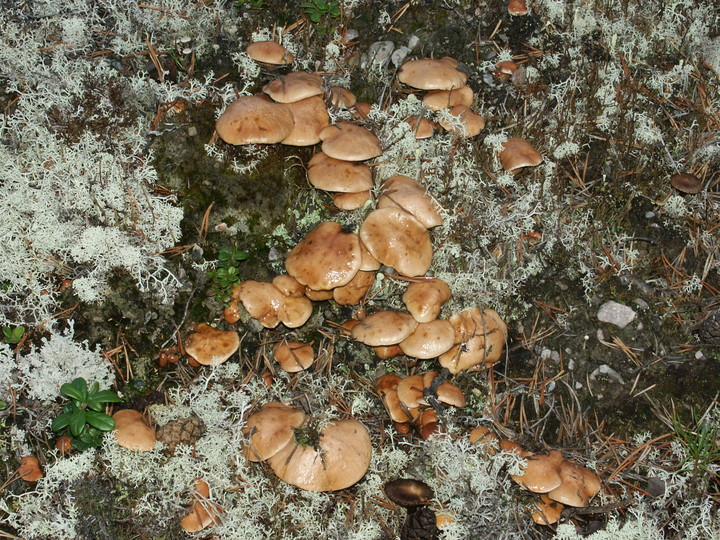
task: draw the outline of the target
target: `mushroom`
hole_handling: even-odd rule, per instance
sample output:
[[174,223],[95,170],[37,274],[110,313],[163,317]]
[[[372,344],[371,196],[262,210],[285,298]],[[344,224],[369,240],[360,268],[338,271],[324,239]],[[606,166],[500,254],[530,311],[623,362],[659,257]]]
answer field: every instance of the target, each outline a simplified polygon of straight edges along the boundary
[[521,168],[539,165],[544,159],[527,140],[520,138],[509,138],[503,144],[503,149],[500,153],[500,158],[501,164],[504,170],[511,172]]
[[441,119],[439,121],[440,125],[445,129],[453,132],[464,138],[474,137],[479,134],[481,130],[485,127],[485,121],[483,117],[473,111],[468,107],[464,105],[456,105],[449,109],[448,113],[458,119],[462,129],[458,129],[454,123]]
[[528,14],[529,12],[527,5],[526,0],[509,0],[507,8],[509,14],[515,16],[523,16]]
[[280,323],[278,314],[280,307],[284,302],[285,298],[281,291],[271,283],[255,281],[256,280],[247,280],[240,283],[233,291],[233,297],[240,302],[251,317],[257,320],[266,328],[274,328]]
[[507,325],[494,310],[474,308],[451,316],[450,321],[455,329],[455,345],[447,352],[440,356],[440,364],[454,374],[481,364],[488,366],[499,360],[505,343],[507,339]]
[[294,440],[294,428],[300,427],[305,419],[305,415],[301,410],[290,407],[278,402],[268,402],[257,411],[248,417],[245,430],[249,435],[249,440],[243,451],[249,461],[254,462],[263,461],[271,457]]
[[359,235],[363,244],[374,257],[383,264],[391,267],[401,274],[409,277],[420,276],[426,273],[430,266],[432,258],[432,247],[427,229],[412,215],[398,208],[387,207],[375,210],[368,215],[361,227]]
[[268,64],[279,65],[291,64],[294,60],[294,56],[281,45],[274,41],[257,41],[249,44],[246,48],[246,54],[251,58],[256,61]]
[[414,331],[409,336],[398,344],[404,354],[420,359],[428,359],[435,358],[448,351],[454,344],[454,329],[451,323],[445,320],[436,319],[426,323],[418,323]]
[[223,363],[229,359],[238,349],[240,344],[240,339],[238,333],[232,330],[226,331],[218,330],[207,324],[202,323],[197,326],[195,331],[187,336],[185,340],[184,347],[186,352],[202,365],[218,365]]
[[312,157],[308,163],[308,180],[316,188],[327,191],[349,193],[366,192],[373,187],[373,182],[371,169],[367,165],[329,157],[326,153],[320,152]]
[[222,114],[216,122],[216,130],[219,136],[226,142],[233,145],[252,144],[272,144],[280,142],[290,135],[294,127],[293,114],[287,106],[277,103],[270,102],[258,96],[242,96],[232,103]]
[[218,524],[218,515],[223,511],[220,507],[209,500],[210,494],[209,485],[203,480],[199,478],[195,480],[195,482],[192,505],[189,514],[184,517],[181,522],[181,527],[187,532],[198,532],[210,526]]
[[346,210],[348,211],[357,209],[361,207],[372,198],[371,197],[369,189],[368,191],[341,193],[333,193],[332,196],[334,206],[341,210]]
[[410,116],[402,120],[410,126],[414,134],[416,140],[420,140],[432,137],[435,130],[435,126],[433,122],[427,118],[416,116]]
[[34,483],[44,476],[38,458],[31,455],[21,457],[17,473],[21,478],[27,482]]
[[703,182],[696,176],[689,173],[678,173],[671,176],[670,179],[671,185],[676,189],[684,193],[693,194],[699,193],[703,188]]
[[332,86],[330,89],[330,102],[334,107],[345,108],[351,108],[355,106],[357,102],[356,96],[349,90],[345,88],[337,86]]
[[273,356],[275,359],[286,372],[291,373],[302,371],[310,367],[313,363],[315,359],[314,353],[312,345],[303,343],[298,341],[289,341],[283,340],[275,345],[273,349]]
[[559,466],[559,473],[562,483],[557,487],[547,493],[548,498],[568,506],[579,507],[584,507],[588,505],[590,500],[599,492],[601,486],[599,477],[594,473],[588,469],[576,463],[565,460]]
[[429,322],[437,318],[440,312],[442,305],[450,299],[451,295],[451,291],[447,283],[437,278],[429,279],[410,283],[403,295],[402,299],[411,315],[419,322],[424,323]]
[[529,456],[524,459],[524,468],[522,474],[510,476],[518,484],[529,491],[537,493],[546,493],[551,491],[560,486],[562,482],[559,472],[559,467],[563,460],[561,452],[553,449],[549,454],[545,455],[541,454],[536,454]]
[[428,504],[434,496],[432,488],[427,484],[421,481],[412,479],[397,479],[386,483],[382,488],[390,500],[399,505],[408,508]]
[[144,417],[139,411],[132,409],[123,409],[113,413],[113,418],[115,422],[115,436],[117,441],[120,446],[133,451],[149,451],[154,449],[156,438],[155,430],[148,424]]
[[285,145],[298,146],[309,146],[317,144],[320,140],[319,134],[323,128],[327,126],[330,120],[325,103],[321,96],[316,95],[301,100],[288,103],[285,106],[289,108],[293,118],[294,126],[290,134],[280,142]]
[[423,97],[423,104],[430,109],[435,111],[460,105],[468,107],[472,105],[474,98],[472,90],[469,86],[463,86],[459,88],[448,90],[437,90],[429,92]]
[[263,92],[271,97],[275,102],[284,103],[296,102],[309,97],[323,94],[323,80],[319,75],[307,72],[292,72],[285,76],[282,76],[270,82],[263,87]]
[[287,272],[300,282],[314,290],[329,290],[339,286],[345,285],[351,281],[359,269],[361,258],[358,236],[351,232],[345,232],[339,223],[328,221],[320,224],[290,251],[285,262]]
[[357,305],[363,299],[374,283],[376,274],[374,271],[363,271],[359,270],[353,278],[348,284],[333,289],[333,299],[340,305]]
[[322,141],[322,151],[329,156],[337,159],[349,161],[364,161],[378,156],[383,152],[379,140],[372,132],[358,125],[348,122],[338,122],[338,123],[327,126],[320,131],[319,136]]
[[388,178],[383,184],[382,193],[378,200],[378,208],[394,207],[399,208],[407,212],[417,219],[425,228],[429,229],[442,224],[441,207],[430,194],[413,179],[407,176],[399,175]]
[[370,346],[386,346],[398,344],[410,335],[418,324],[409,314],[401,312],[388,310],[383,310],[367,316],[354,326],[351,332],[352,337],[358,341]]
[[420,59],[405,62],[400,68],[398,75],[398,80],[404,84],[422,90],[448,90],[457,89],[465,85],[467,80],[467,75],[455,68],[456,62],[451,59],[443,59],[439,60],[429,59]]
[[541,525],[551,525],[556,523],[559,521],[563,508],[562,504],[551,499],[545,494],[541,494],[539,500],[537,501],[532,509],[531,516],[534,522]]
[[269,465],[280,479],[302,489],[319,492],[340,490],[352,486],[364,476],[369,466],[372,448],[368,429],[356,419],[346,419],[328,423],[319,434],[317,445],[299,444],[295,439],[268,460]]

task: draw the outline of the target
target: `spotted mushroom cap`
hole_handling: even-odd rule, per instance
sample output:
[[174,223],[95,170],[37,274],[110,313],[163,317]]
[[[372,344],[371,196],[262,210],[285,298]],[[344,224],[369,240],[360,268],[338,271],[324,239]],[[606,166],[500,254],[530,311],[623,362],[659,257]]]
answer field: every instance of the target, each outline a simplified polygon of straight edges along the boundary
[[240,339],[238,333],[232,330],[226,331],[216,329],[206,323],[202,323],[197,326],[195,331],[186,337],[184,345],[186,352],[202,365],[218,365],[223,363],[227,360],[238,350],[240,343]]

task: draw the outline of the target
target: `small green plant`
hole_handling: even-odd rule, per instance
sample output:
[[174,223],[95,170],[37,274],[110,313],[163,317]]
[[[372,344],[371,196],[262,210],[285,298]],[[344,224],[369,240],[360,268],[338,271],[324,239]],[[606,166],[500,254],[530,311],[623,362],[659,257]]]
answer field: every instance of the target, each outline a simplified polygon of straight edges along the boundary
[[25,331],[25,327],[21,326],[13,327],[6,326],[1,330],[3,330],[4,340],[8,343],[19,343],[23,336]]
[[687,456],[686,463],[691,464],[694,472],[706,473],[714,477],[718,476],[711,466],[720,462],[720,446],[717,439],[720,435],[720,423],[713,414],[712,407],[703,414],[699,416],[694,408],[691,412],[691,425],[686,425],[681,422],[677,414],[673,414],[671,418],[672,425],[675,432],[675,437],[685,449]]
[[239,263],[247,258],[247,254],[233,246],[231,249],[225,248],[220,249],[218,256],[218,263],[217,267],[209,272],[209,276],[211,280],[211,293],[217,301],[227,305],[232,298],[232,289],[240,282],[239,271]]
[[309,0],[311,1],[301,3],[300,5],[313,23],[318,24],[318,32],[321,34],[329,33],[331,26],[331,19],[336,19],[341,15],[340,3],[336,0]]
[[72,446],[81,451],[100,445],[102,433],[114,430],[115,422],[113,418],[103,412],[106,403],[121,402],[120,398],[115,392],[108,390],[100,390],[99,383],[95,382],[88,388],[85,378],[76,378],[70,383],[62,384],[60,391],[61,395],[71,400],[64,406],[63,411],[52,423],[52,430],[58,432],[59,435],[70,435],[72,440]]

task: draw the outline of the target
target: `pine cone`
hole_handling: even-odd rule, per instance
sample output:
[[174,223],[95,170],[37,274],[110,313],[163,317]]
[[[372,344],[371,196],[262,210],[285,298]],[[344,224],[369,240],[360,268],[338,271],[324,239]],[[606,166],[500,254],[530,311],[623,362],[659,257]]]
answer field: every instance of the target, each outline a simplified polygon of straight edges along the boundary
[[171,421],[157,429],[157,439],[167,445],[169,451],[172,452],[178,444],[191,445],[197,441],[202,436],[206,430],[204,422],[198,416],[192,416],[182,419]]
[[698,330],[699,337],[702,343],[710,345],[720,345],[720,311],[715,311],[703,320]]
[[436,523],[436,517],[434,511],[427,507],[419,507],[413,511],[409,511],[400,536],[402,540],[435,540],[438,536],[438,529]]

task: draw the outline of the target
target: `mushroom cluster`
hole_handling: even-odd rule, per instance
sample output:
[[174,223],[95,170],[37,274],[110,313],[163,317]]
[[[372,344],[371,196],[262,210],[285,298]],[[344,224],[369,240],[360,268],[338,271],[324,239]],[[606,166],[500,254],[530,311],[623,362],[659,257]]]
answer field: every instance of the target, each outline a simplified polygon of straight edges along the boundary
[[545,454],[539,454],[526,451],[518,444],[508,440],[499,441],[498,437],[486,428],[476,428],[470,432],[470,442],[486,444],[489,455],[495,454],[494,444],[498,443],[500,450],[513,453],[520,457],[523,464],[523,473],[510,475],[512,479],[524,489],[541,495],[530,512],[533,520],[538,524],[551,525],[559,520],[564,505],[575,507],[586,507],[594,496],[600,491],[601,485],[599,477],[588,469],[572,461],[564,459],[560,451],[552,450]]
[[364,476],[369,466],[372,447],[368,430],[363,424],[352,418],[330,422],[320,429],[313,425],[312,419],[299,410],[277,402],[268,402],[248,418],[245,430],[248,436],[245,454],[250,462],[266,461],[281,480],[305,490],[320,492],[341,490],[351,486]]
[[445,381],[438,383],[438,372],[430,371],[423,374],[411,375],[403,378],[394,374],[384,374],[375,382],[375,388],[396,428],[400,433],[407,433],[412,425],[422,438],[426,439],[439,430],[439,419],[434,406],[439,402],[459,408],[465,407],[466,401],[461,389],[455,385]]

